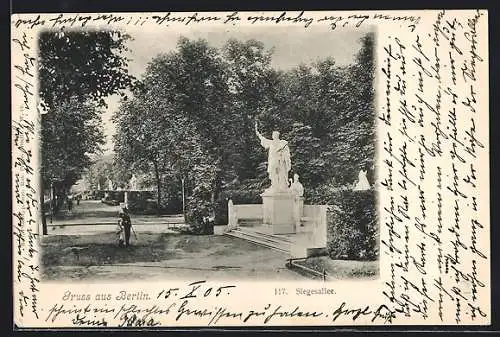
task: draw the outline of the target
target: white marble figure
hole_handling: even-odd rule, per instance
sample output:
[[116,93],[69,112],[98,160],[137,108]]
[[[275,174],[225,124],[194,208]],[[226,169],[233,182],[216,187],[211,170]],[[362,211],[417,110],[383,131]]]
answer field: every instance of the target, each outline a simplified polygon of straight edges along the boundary
[[367,172],[363,170],[361,170],[358,175],[358,180],[353,190],[358,191],[368,190],[370,189],[370,185],[366,176]]
[[290,188],[289,186],[290,191],[294,196],[294,204],[293,208],[295,223],[296,226],[302,226],[301,220],[303,213],[303,198],[304,190],[303,186],[299,180],[299,175],[294,173],[294,178],[290,180]]
[[114,190],[113,183],[109,177],[108,178],[107,180],[108,190]]
[[137,186],[137,178],[134,173],[129,181],[130,189],[130,190],[135,191],[138,189]]
[[97,185],[97,190],[100,191],[101,190],[101,186],[99,181]]
[[299,176],[298,174],[294,174],[294,177],[293,182],[291,178],[290,180],[291,184],[290,185],[290,189],[293,194],[298,197],[302,197],[304,193],[304,188],[300,181],[299,180]]
[[255,124],[255,131],[260,140],[262,146],[266,149],[268,149],[268,165],[267,170],[271,183],[270,190],[274,192],[284,192],[288,190],[288,174],[291,168],[290,152],[287,141],[279,139],[279,132],[275,130],[272,134],[272,139],[267,139],[260,134],[257,127],[257,121]]

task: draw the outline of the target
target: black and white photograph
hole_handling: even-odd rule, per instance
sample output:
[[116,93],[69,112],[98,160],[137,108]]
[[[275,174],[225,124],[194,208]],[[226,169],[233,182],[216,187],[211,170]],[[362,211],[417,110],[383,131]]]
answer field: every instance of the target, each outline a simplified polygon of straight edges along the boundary
[[204,277],[211,279],[247,279],[274,280],[376,278],[378,274],[378,228],[374,182],[375,136],[374,95],[374,32],[370,30],[308,31],[306,36],[302,28],[240,29],[236,32],[214,27],[208,31],[192,29],[182,33],[99,30],[43,31],[38,35],[40,106],[42,117],[41,157],[44,198],[42,251],[43,278],[47,280],[101,280]]
[[155,328],[322,327],[404,325],[449,325],[484,326],[491,323],[490,185],[488,19],[487,10],[282,11],[225,12],[29,13],[11,16],[12,166],[12,242],[14,325],[25,328]]

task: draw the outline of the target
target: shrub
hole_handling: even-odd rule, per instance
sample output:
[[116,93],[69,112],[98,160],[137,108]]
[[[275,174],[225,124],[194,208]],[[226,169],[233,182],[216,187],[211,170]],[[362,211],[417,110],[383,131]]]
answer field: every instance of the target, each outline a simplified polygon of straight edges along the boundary
[[92,196],[91,194],[93,200],[101,200],[105,195],[105,191],[96,191],[92,193]]
[[327,204],[332,205],[327,218],[328,224],[328,248],[329,256],[333,259],[366,260],[377,260],[379,251],[378,242],[378,233],[379,235],[376,207],[375,190],[359,191],[343,190],[333,194],[333,200]]
[[[182,186],[181,182],[173,177],[169,176],[165,176],[162,182],[161,190],[160,209],[162,214],[180,214],[183,212],[182,195]],[[154,195],[156,196],[156,192]]]
[[149,191],[132,191],[128,193],[128,207],[131,213],[138,214],[157,214],[157,203],[154,197],[154,193]]
[[189,225],[189,228],[186,232],[190,234],[213,234],[213,223],[209,226],[205,219],[213,214],[213,206],[211,202],[205,199],[194,196],[190,196],[187,201],[186,206],[186,221]]
[[166,195],[162,195],[160,209],[162,214],[180,214],[183,212],[182,197],[182,195],[179,199],[177,196]]
[[[241,187],[237,189],[229,189],[222,191],[217,199],[213,204],[209,199],[207,194],[205,193],[196,194],[189,197],[186,204],[186,221],[190,226],[189,233],[196,234],[209,234],[213,233],[213,224],[223,225],[227,225],[228,215],[227,203],[231,198],[235,204],[258,204],[262,202],[260,195],[263,191],[259,190],[251,189]],[[205,221],[206,217],[210,218],[210,224]]]

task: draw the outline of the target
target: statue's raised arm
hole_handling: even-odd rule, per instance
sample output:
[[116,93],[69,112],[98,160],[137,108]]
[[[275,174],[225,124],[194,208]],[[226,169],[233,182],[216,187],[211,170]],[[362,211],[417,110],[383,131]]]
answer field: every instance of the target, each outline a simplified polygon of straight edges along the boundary
[[255,121],[255,130],[256,134],[258,137],[260,141],[262,146],[267,149],[268,148],[269,148],[271,140],[268,139],[263,136],[258,130],[257,121]]

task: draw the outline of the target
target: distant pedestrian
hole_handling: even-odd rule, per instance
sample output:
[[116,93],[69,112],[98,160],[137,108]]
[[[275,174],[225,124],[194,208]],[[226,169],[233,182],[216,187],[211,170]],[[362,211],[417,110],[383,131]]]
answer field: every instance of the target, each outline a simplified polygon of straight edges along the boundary
[[119,216],[119,219],[118,223],[122,230],[124,235],[123,239],[125,247],[128,247],[130,244],[130,237],[131,229],[132,225],[129,213],[127,208],[126,206],[121,209]]
[[70,193],[70,195],[68,195],[67,200],[68,211],[71,212],[72,212],[73,202],[73,197]]

